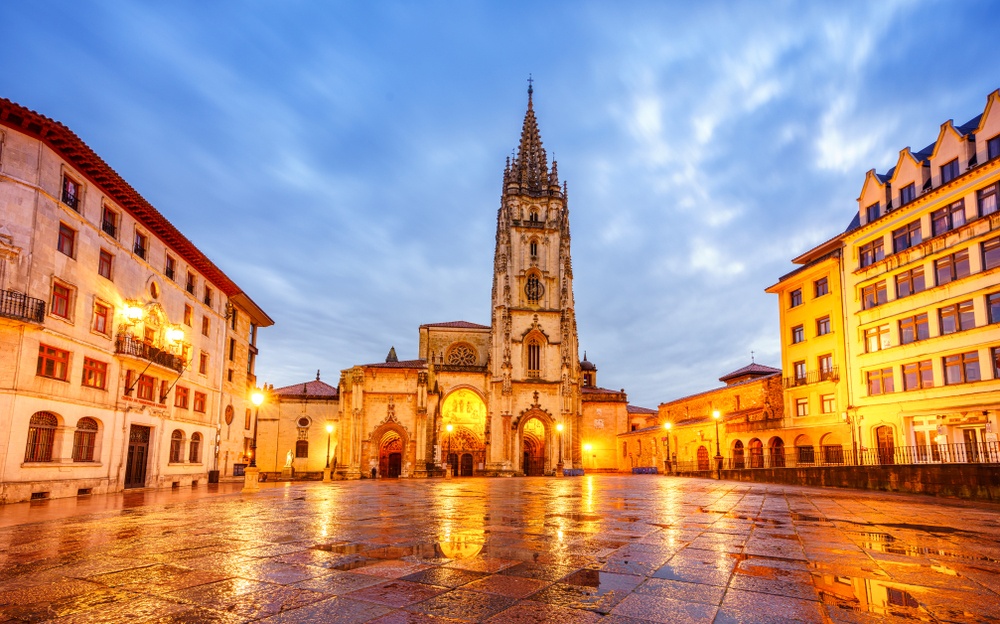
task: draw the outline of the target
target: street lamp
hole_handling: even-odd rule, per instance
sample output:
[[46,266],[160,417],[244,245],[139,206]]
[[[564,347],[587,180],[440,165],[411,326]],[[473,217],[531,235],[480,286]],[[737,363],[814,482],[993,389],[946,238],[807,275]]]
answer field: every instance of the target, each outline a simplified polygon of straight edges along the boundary
[[721,453],[719,433],[719,421],[721,418],[721,413],[717,410],[713,410],[712,416],[715,422],[715,427],[717,452],[715,457],[717,465],[717,478],[721,480],[721,471],[723,458]]
[[452,433],[454,428],[452,424],[446,424],[446,429],[448,433],[447,462],[448,468],[446,475],[449,478],[455,475],[453,473],[454,468],[451,457],[451,447]]
[[564,427],[563,423],[557,423],[556,428],[558,435],[558,445],[559,449],[558,453],[557,476],[561,476],[563,468],[562,449],[562,434]]
[[[590,443],[588,443],[583,445],[583,450],[585,454],[584,457],[591,452],[593,447]],[[594,464],[593,457],[592,458],[592,469]],[[585,469],[585,464],[584,467]]]
[[323,481],[328,483],[331,479],[330,458],[331,437],[334,427],[332,423],[326,423],[326,430],[328,434],[328,441],[326,459],[326,466],[324,470],[324,474]]
[[264,395],[260,390],[256,390],[250,395],[251,402],[255,407],[253,436],[251,444],[251,461],[244,474],[244,492],[255,492],[259,490],[259,471],[256,462],[257,434],[258,428],[259,407],[264,401]]
[[666,455],[665,459],[666,469],[667,473],[672,472],[671,466],[670,455],[670,431],[672,427],[672,423],[668,422],[663,423],[663,427],[666,433],[664,439],[666,443]]

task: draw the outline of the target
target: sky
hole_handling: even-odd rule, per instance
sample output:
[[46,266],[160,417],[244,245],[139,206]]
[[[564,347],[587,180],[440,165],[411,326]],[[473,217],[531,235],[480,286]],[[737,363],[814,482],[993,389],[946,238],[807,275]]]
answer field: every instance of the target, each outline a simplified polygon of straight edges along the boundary
[[790,259],[845,229],[854,213],[866,170],[889,170],[902,148],[931,144],[948,118],[960,124],[979,114],[1000,82],[996,33],[1000,31],[1000,5],[985,1],[772,2],[368,1],[59,2],[42,0],[6,6],[1,26],[6,51],[0,95],[68,125],[276,320],[259,334],[258,380],[280,387],[316,377],[336,385],[341,369],[382,360],[393,345],[402,360],[416,358],[419,324],[459,320],[489,324],[495,227],[505,159],[518,144],[530,74],[542,141],[568,187],[580,349],[598,366],[598,385],[628,391],[630,403],[647,407],[720,386],[719,377],[752,361],[780,368],[777,299],[763,291],[794,267]]

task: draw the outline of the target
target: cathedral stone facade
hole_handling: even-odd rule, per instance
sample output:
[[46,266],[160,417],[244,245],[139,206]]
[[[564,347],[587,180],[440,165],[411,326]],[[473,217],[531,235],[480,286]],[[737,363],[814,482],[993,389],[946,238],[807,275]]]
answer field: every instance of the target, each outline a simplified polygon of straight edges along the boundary
[[552,474],[561,468],[615,469],[615,435],[628,427],[627,398],[624,392],[596,388],[596,367],[582,375],[575,314],[567,189],[559,180],[555,160],[550,164],[541,141],[530,90],[518,151],[504,169],[502,197],[497,222],[490,326],[461,321],[421,325],[417,360],[400,360],[392,349],[384,362],[356,366],[342,371],[339,386],[339,410],[332,420],[335,429],[334,460],[337,474],[351,479],[376,473],[385,476],[436,476],[448,471],[455,476]]

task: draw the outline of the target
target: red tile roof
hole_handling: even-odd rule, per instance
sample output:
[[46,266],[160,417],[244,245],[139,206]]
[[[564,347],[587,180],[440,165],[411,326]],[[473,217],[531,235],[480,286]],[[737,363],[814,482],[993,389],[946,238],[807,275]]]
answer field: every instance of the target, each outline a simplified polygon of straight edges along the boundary
[[337,398],[339,395],[338,388],[317,379],[303,383],[295,384],[273,390],[273,394],[284,396],[306,396],[322,398]]
[[374,368],[426,368],[426,360],[420,359],[415,360],[386,362],[381,362],[362,365],[363,367]]
[[724,382],[730,379],[747,375],[764,376],[782,372],[778,369],[755,363],[751,363],[751,364],[730,373],[719,378],[719,380]]
[[658,410],[637,406],[631,404],[627,406],[627,412],[630,414],[641,414],[654,415],[658,414]]
[[421,327],[453,328],[468,329],[491,329],[489,326],[481,325],[465,321],[451,321],[453,322],[432,323],[421,325]]

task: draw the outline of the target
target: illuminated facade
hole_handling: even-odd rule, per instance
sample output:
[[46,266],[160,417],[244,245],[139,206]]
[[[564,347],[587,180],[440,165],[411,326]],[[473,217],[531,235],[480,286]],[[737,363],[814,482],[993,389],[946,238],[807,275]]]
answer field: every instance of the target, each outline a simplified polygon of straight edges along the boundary
[[0,498],[3,502],[205,482],[210,471],[221,470],[220,459],[243,457],[250,432],[246,391],[255,384],[256,329],[273,322],[243,291],[64,125],[0,98],[0,350]]

